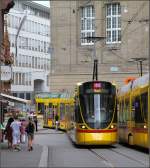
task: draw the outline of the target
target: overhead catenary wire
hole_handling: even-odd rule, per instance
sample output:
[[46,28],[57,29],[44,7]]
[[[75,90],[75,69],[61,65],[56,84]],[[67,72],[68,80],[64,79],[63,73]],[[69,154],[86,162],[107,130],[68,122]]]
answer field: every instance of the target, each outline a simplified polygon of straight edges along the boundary
[[[137,18],[142,9],[145,7],[146,3],[147,2],[143,2],[142,4],[138,9],[132,16],[131,19],[128,20],[124,19],[121,21],[126,22],[127,22],[127,24],[123,30],[122,30],[123,32],[121,37],[122,37],[121,45],[125,44],[124,41],[124,39],[123,38],[126,32],[129,28],[132,23],[135,22],[139,22],[140,24],[140,22]],[[112,48],[111,52],[119,58],[125,61],[126,62],[129,60],[127,59],[123,57],[122,57],[114,51],[113,50]],[[130,33],[130,34],[135,32],[137,30],[142,27],[143,24],[141,24],[139,25],[132,30],[130,31],[127,32]],[[58,8],[72,8],[70,7],[55,7]],[[105,20],[105,18],[101,19],[98,20]],[[136,46],[136,49],[138,49],[138,46]]]
[[141,11],[147,3],[148,2],[143,2],[141,6],[139,8],[136,13],[134,13],[130,20],[125,27],[121,36],[121,38],[123,38],[126,32],[131,24],[137,17]]

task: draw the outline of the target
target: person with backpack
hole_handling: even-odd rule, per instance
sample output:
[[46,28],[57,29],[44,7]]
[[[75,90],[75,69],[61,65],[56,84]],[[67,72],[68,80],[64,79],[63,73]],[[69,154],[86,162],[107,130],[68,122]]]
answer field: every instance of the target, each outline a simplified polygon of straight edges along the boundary
[[29,117],[29,121],[27,126],[26,129],[27,134],[28,138],[28,151],[32,151],[33,149],[33,142],[34,138],[35,126],[34,121],[33,123],[32,118]]

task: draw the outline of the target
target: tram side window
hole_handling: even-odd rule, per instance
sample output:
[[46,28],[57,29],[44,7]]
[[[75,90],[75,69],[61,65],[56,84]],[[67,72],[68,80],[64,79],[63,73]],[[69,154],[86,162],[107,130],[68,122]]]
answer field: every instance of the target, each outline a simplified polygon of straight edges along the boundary
[[120,101],[119,106],[118,114],[119,118],[119,122],[122,123],[123,123],[123,101]]
[[82,120],[80,113],[79,101],[78,98],[75,98],[75,121],[79,123],[83,121]]
[[[61,103],[60,106],[60,119],[64,119],[65,112],[65,104]],[[66,108],[67,113],[68,111],[67,110]],[[66,107],[67,109],[67,105]]]
[[122,120],[121,113],[121,102],[119,102],[118,107],[118,120],[120,124]]
[[125,107],[125,103],[123,103],[122,106],[122,121],[124,124],[126,120],[125,119],[126,111]]
[[73,110],[74,112],[74,106],[71,105],[70,109],[71,111],[70,110],[71,114],[71,120],[74,121],[75,120],[75,116]]
[[125,113],[125,121],[129,121],[130,119],[130,110],[129,103],[128,99],[125,103],[125,110],[126,108]]
[[134,121],[135,119],[135,108],[134,104],[135,100],[132,100],[132,107],[131,111],[132,109],[131,114],[131,120]]
[[53,107],[52,103],[49,103],[49,107],[48,118],[53,118]]
[[[111,117],[106,117],[111,120],[113,112],[114,114],[114,118],[113,122],[117,122],[117,101],[115,97],[115,95],[111,95],[110,97],[109,95],[109,104],[108,102],[109,106],[109,114],[106,114],[110,116]],[[107,105],[106,106],[107,108]]]
[[114,111],[115,109],[114,121],[112,122],[117,122],[117,101],[114,107],[115,108]]
[[149,120],[148,119],[148,93],[147,92],[141,95],[142,108],[144,116],[145,121]]
[[40,113],[44,113],[44,104],[42,103],[38,103],[38,112]]
[[142,115],[141,106],[140,97],[136,97],[135,100],[134,104],[135,110],[135,122],[138,123],[142,123],[144,120],[144,116]]
[[[68,104],[66,106],[66,113],[70,113],[70,108]],[[65,114],[65,108],[63,113],[64,114]],[[62,119],[64,119],[64,115],[63,117]],[[70,116],[71,118],[71,115]]]

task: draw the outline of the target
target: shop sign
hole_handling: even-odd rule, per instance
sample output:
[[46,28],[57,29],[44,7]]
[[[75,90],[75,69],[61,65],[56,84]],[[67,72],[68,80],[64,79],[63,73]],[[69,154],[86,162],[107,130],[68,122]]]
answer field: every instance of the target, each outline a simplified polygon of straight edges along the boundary
[[12,70],[10,66],[1,66],[1,75],[0,73],[1,77],[1,80],[4,81],[10,81],[12,76]]
[[8,101],[8,105],[10,106],[14,106],[14,102]]

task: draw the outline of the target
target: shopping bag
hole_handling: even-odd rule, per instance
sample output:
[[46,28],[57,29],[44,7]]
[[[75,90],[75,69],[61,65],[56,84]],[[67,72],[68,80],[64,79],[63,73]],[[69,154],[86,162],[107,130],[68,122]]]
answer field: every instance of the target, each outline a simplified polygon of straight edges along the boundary
[[24,143],[25,143],[26,139],[26,138],[25,134],[22,134],[21,137],[21,142]]

